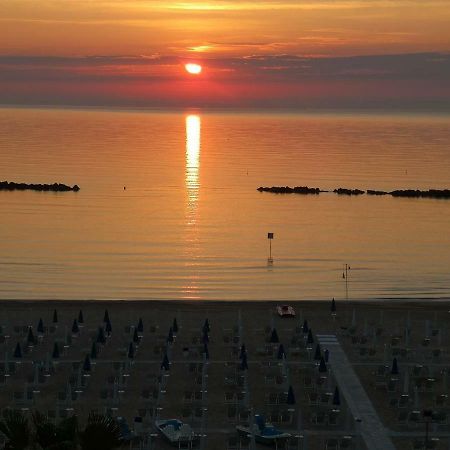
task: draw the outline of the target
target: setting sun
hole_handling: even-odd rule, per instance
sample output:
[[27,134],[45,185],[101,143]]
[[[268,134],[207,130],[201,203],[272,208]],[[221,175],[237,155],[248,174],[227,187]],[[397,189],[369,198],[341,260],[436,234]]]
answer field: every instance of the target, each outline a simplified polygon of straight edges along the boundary
[[185,68],[188,73],[198,75],[196,74],[200,74],[202,70],[202,68],[200,65],[193,63],[187,63],[186,65],[185,63]]

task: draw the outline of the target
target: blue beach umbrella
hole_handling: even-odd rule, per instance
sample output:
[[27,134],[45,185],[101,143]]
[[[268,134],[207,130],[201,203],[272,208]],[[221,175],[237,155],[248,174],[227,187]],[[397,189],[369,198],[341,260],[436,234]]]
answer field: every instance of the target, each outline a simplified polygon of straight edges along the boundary
[[245,353],[242,358],[240,365],[240,370],[248,370],[247,354]]
[[243,356],[247,353],[245,344],[242,344],[240,351],[239,358],[240,359],[242,360]]
[[173,343],[174,341],[173,328],[171,327],[170,326],[168,335],[167,340],[168,343]]
[[303,334],[307,334],[309,330],[308,324],[307,320],[304,320],[303,326],[302,328]]
[[78,319],[78,323],[83,324],[84,322],[84,318],[82,310],[79,311]]
[[129,359],[134,359],[135,353],[135,349],[133,343],[134,342],[130,342],[128,349],[128,355],[127,355]]
[[290,405],[294,405],[296,402],[296,401],[293,389],[291,385],[290,384],[288,391],[286,403]]
[[54,324],[58,323],[58,316],[56,308],[53,313],[53,316],[52,321]]
[[208,332],[207,332],[204,330],[203,332],[202,341],[205,345],[205,343],[209,343],[209,339]]
[[86,355],[83,364],[83,371],[88,372],[92,371],[91,370],[91,363],[89,355]]
[[92,359],[97,359],[98,353],[98,351],[97,346],[95,341],[93,341],[92,344],[91,348],[90,357]]
[[314,339],[312,334],[312,330],[310,328],[308,331],[307,344],[312,344],[314,343]]
[[108,320],[105,325],[105,331],[108,336],[110,336],[112,332],[112,327],[111,322],[112,321]]
[[286,356],[285,350],[283,344],[280,344],[278,349],[277,358],[277,359],[282,360],[284,356],[285,358]]
[[204,343],[204,346],[203,353],[205,356],[205,358],[209,360],[209,351],[207,343]]
[[210,331],[210,326],[208,318],[206,318],[203,326],[203,331],[209,333]]
[[177,333],[179,329],[177,321],[176,317],[175,319],[174,317],[173,322],[172,328],[174,333]]
[[76,319],[74,319],[72,327],[72,333],[74,334],[78,334],[79,332],[79,330],[78,323]]
[[14,358],[22,358],[22,351],[20,343],[18,342],[15,348],[13,355]]
[[109,321],[110,320],[108,311],[109,310],[105,309],[103,321],[105,323]]
[[322,357],[321,352],[320,344],[317,344],[316,347],[314,356],[314,360],[319,361],[320,361],[321,357]]
[[28,328],[27,343],[30,344],[34,344],[35,342],[35,338],[31,327]]
[[270,343],[279,343],[279,338],[277,332],[275,328],[273,328],[271,334],[270,339]]
[[338,387],[336,385],[333,397],[333,405],[338,406],[340,406],[341,402],[340,399],[340,395]]
[[54,359],[58,359],[60,356],[60,352],[59,347],[57,342],[55,342],[54,345],[52,354],[52,358]]
[[135,344],[139,344],[140,340],[138,333],[137,328],[134,329],[133,337],[133,341]]
[[144,329],[143,321],[142,318],[139,318],[138,327],[137,325],[137,330],[139,333],[143,333]]
[[42,318],[40,318],[37,326],[37,330],[38,334],[44,334],[44,327]]
[[323,357],[322,357],[319,364],[319,369],[318,369],[320,373],[326,373],[327,371],[327,369],[325,361]]
[[99,327],[96,341],[97,343],[104,344],[106,343],[106,339],[103,328],[101,327]]
[[168,353],[165,353],[161,364],[161,369],[163,369],[167,371],[170,370],[170,365],[169,360],[167,354]]
[[333,297],[331,304],[331,312],[334,313],[336,312],[336,303],[334,298]]
[[394,375],[398,375],[399,373],[397,358],[394,358],[393,361],[391,370],[391,374]]

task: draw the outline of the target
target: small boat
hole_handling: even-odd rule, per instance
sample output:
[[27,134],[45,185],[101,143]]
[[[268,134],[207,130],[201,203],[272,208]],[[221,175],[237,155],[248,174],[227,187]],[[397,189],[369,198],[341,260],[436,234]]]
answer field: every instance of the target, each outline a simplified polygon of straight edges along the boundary
[[279,305],[281,306],[277,306],[277,312],[280,317],[295,317],[296,315],[295,311],[293,307],[289,305]]
[[264,417],[261,415],[254,415],[254,422],[252,426],[237,425],[236,428],[237,432],[241,435],[248,436],[254,435],[255,441],[267,445],[271,445],[280,441],[283,441],[291,437],[291,434],[279,430],[269,423],[266,423]]
[[177,419],[162,419],[155,421],[155,425],[157,429],[161,434],[171,445],[181,447],[181,445],[191,447],[193,442],[198,439],[198,435],[195,434],[190,425],[183,422]]

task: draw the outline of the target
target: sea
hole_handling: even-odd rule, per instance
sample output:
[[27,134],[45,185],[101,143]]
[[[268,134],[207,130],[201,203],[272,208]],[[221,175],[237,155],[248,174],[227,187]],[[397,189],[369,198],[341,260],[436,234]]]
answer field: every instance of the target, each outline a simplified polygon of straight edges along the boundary
[[296,300],[433,299],[450,299],[450,200],[383,196],[341,196],[329,191],[314,195],[279,195],[256,190],[261,186],[309,186],[331,191],[337,187],[381,190],[450,188],[450,119],[449,115],[352,112],[232,112],[25,108],[0,108],[0,180],[33,183],[59,182],[80,187],[80,192],[0,191],[0,299],[63,299],[259,300],[292,301]]

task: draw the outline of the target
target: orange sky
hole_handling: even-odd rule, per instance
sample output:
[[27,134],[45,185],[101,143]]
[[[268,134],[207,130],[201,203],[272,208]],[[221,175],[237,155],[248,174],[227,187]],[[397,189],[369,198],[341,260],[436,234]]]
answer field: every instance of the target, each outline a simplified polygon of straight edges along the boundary
[[[447,105],[449,93],[450,10],[448,0],[292,0],[191,1],[106,0],[9,0],[2,4],[0,23],[0,103],[72,103],[84,97],[92,103],[131,104],[138,100],[152,106],[156,95],[158,106],[194,102],[211,105],[239,105],[241,96],[253,105],[266,104],[281,106],[288,100],[289,106],[306,106],[302,99],[313,99],[312,104],[326,104],[327,98],[339,103],[344,98],[346,104],[365,103],[364,83],[370,94],[367,101],[392,99],[401,103],[411,94],[410,102]],[[182,69],[183,62],[201,61],[206,68],[193,86]],[[394,95],[398,84],[402,92]],[[399,55],[395,60],[385,55]]]

